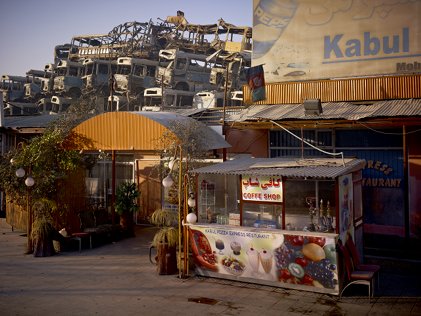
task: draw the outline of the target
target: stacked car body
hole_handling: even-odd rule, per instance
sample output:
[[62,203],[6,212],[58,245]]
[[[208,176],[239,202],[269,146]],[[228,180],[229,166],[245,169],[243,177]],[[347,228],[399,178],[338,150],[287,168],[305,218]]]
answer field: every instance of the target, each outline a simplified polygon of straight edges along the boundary
[[[234,91],[239,91],[245,82],[241,75],[244,69],[250,66],[251,27],[237,27],[222,20],[210,25],[191,24],[169,17],[163,22],[128,22],[115,27],[110,33],[74,36],[68,44],[55,45],[54,54],[54,63],[45,64],[44,70],[29,70],[25,76],[2,75],[0,90],[3,95],[5,115],[18,115],[33,114],[35,108],[39,114],[49,114],[62,113],[77,100],[81,97],[91,101],[93,114],[108,111],[159,110],[169,110],[179,108],[208,108],[231,104],[231,96]],[[219,101],[202,101],[205,94],[211,94],[213,99]]]

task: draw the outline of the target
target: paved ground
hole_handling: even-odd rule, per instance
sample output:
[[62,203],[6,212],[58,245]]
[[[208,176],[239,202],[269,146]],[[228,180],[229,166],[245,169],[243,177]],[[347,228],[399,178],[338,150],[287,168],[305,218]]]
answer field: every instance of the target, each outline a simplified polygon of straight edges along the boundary
[[0,218],[0,315],[207,315],[391,315],[395,316],[408,315],[421,315],[421,276],[409,276],[384,273],[381,280],[381,286],[370,303],[364,294],[352,293],[340,300],[335,296],[256,285],[230,281],[192,276],[181,280],[176,275],[166,276],[158,275],[155,266],[150,263],[148,255],[150,241],[156,228],[150,227],[137,227],[137,237],[96,248],[62,253],[53,257],[36,258],[31,255],[24,255],[26,240],[19,231],[12,232],[10,227]]

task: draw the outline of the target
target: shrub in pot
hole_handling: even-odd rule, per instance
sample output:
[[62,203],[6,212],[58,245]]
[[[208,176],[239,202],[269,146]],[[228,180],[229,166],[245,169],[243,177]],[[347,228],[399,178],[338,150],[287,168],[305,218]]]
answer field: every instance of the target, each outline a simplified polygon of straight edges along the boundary
[[134,226],[133,214],[137,212],[139,207],[137,203],[137,199],[140,195],[140,192],[138,191],[136,183],[128,182],[124,182],[120,184],[116,191],[116,202],[115,206],[116,212],[120,217],[120,224],[122,227],[123,233],[128,237],[135,237]]
[[178,219],[178,215],[175,211],[167,209],[156,209],[151,216],[151,223],[159,227],[159,230],[156,232],[152,241],[152,247],[157,248],[157,254],[156,259],[158,274],[173,274],[177,272],[177,254],[176,250],[179,242],[179,232],[177,227]]
[[55,254],[56,252],[54,248],[53,240],[63,242],[64,238],[54,227],[51,215],[57,208],[55,202],[47,199],[42,199],[37,201],[33,204],[34,220],[32,226],[31,237],[34,249],[33,256],[38,257],[51,256]]

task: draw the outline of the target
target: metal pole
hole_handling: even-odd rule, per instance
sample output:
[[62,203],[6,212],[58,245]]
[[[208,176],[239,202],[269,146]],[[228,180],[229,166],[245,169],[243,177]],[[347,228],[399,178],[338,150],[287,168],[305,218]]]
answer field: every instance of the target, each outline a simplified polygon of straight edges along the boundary
[[30,254],[33,253],[32,242],[31,234],[32,230],[32,217],[30,203],[30,188],[27,187],[26,190],[26,200],[27,220],[27,249],[26,254]]
[[[28,186],[25,181],[26,190],[27,210],[28,225],[27,223],[27,254],[29,254],[33,253],[33,249],[32,236],[31,237],[32,231],[32,224],[33,220],[31,202],[31,186]],[[31,166],[29,166],[27,175],[29,176],[27,177],[31,176]]]
[[116,151],[114,150],[112,150],[112,194],[111,203],[112,221],[113,226],[115,223],[115,201],[116,183]]
[[182,219],[181,210],[182,204],[181,206],[182,197],[181,193],[182,187],[182,157],[182,150],[181,145],[178,145],[179,151],[179,156],[180,160],[179,167],[178,191],[178,217],[179,215],[178,222],[179,242],[178,256],[179,274],[179,278],[182,278],[181,257],[181,249],[182,239],[181,241],[182,235],[182,227],[181,229],[182,223],[181,224]]
[[[226,66],[225,73],[224,95],[223,113],[222,128],[222,134],[225,140],[226,140],[226,108],[228,89],[228,66]],[[223,161],[226,161],[227,159],[227,149],[225,148],[223,148]]]
[[113,112],[113,100],[114,80],[113,73],[111,70],[109,80],[109,96],[110,100],[107,102],[108,106],[108,110],[111,112]]
[[410,197],[409,190],[409,175],[408,160],[407,137],[407,130],[405,125],[404,124],[402,128],[403,140],[403,166],[404,182],[403,187],[404,185],[404,219],[405,239],[409,241],[410,235],[410,217],[409,212],[410,214],[409,203],[410,205],[409,198]]
[[[184,276],[188,275],[188,263],[187,265],[188,259],[188,239],[187,226],[183,226],[183,237],[184,235],[183,242],[183,266]],[[183,218],[185,222],[188,212],[188,177],[187,173],[185,174],[184,175],[184,207]],[[186,172],[187,170],[187,166],[186,167]],[[187,160],[186,163],[187,164]]]

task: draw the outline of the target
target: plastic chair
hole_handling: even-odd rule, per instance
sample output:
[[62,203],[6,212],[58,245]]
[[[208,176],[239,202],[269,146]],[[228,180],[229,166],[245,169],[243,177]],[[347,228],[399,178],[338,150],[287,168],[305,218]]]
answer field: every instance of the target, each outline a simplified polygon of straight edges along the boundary
[[354,284],[359,284],[368,286],[368,291],[369,301],[371,301],[371,297],[374,295],[373,282],[374,276],[374,272],[368,271],[363,271],[354,269],[349,251],[342,243],[339,239],[337,247],[339,251],[342,256],[345,266],[346,284],[340,293],[340,300],[344,291],[350,286]]
[[362,271],[369,271],[374,273],[377,277],[377,285],[379,288],[380,284],[380,266],[375,264],[365,264],[361,263],[358,251],[353,241],[352,237],[349,233],[348,236],[345,246],[349,252],[350,253],[354,269]]

